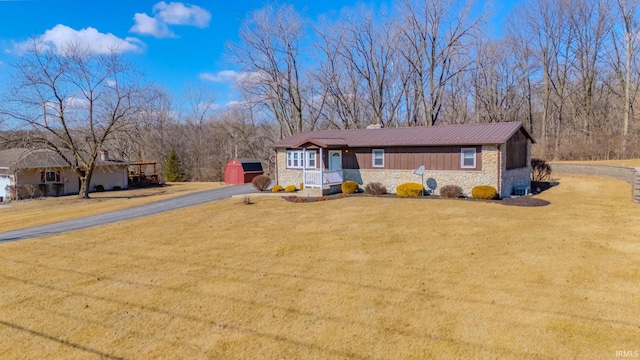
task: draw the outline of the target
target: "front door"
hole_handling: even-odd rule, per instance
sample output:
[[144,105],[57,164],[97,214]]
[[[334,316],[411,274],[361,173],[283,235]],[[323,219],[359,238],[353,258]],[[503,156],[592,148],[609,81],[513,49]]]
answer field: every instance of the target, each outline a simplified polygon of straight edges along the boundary
[[329,161],[329,170],[342,170],[342,151],[340,150],[330,150],[328,151]]

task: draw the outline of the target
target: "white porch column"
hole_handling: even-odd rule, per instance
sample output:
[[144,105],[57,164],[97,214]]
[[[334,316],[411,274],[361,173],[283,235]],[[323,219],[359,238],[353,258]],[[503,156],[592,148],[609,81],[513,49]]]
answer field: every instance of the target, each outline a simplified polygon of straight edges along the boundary
[[324,170],[323,149],[322,147],[321,147],[318,148],[320,149],[319,156],[319,160],[320,164],[319,169],[320,167],[320,186],[322,190],[324,187],[324,178],[323,174]]
[[302,182],[305,186],[306,188],[306,174],[307,170],[306,161],[306,148],[303,148],[302,155],[302,159],[300,159],[302,165],[303,171],[303,177]]

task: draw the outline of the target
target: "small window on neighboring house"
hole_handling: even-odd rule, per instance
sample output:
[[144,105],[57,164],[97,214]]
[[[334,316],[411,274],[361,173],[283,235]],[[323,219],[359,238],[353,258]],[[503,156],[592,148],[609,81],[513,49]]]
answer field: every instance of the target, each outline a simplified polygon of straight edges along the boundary
[[306,152],[307,156],[306,163],[306,168],[311,168],[315,169],[316,167],[316,152],[314,151],[310,151]]
[[372,167],[384,167],[384,150],[382,149],[373,149],[372,152]]
[[476,149],[474,148],[462,148],[461,151],[461,168],[474,169],[476,168]]
[[57,171],[47,171],[45,172],[41,172],[41,183],[51,183],[60,182],[60,173]]

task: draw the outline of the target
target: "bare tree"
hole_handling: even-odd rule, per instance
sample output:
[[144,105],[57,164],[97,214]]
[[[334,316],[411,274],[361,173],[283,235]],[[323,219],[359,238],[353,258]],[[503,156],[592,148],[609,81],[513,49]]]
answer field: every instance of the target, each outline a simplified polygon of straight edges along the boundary
[[596,98],[596,85],[597,77],[600,72],[598,67],[601,62],[605,39],[611,28],[610,5],[608,0],[573,0],[569,9],[564,9],[570,13],[571,28],[575,30],[575,40],[572,47],[572,56],[575,60],[575,67],[577,71],[577,77],[578,85],[576,90],[578,107],[576,111],[578,117],[582,119],[581,130],[584,136],[588,139],[591,134],[594,123],[594,102]]
[[104,144],[118,133],[129,130],[135,123],[138,114],[146,109],[150,97],[155,94],[153,88],[143,82],[142,74],[115,52],[107,54],[93,54],[75,45],[70,45],[63,49],[52,49],[34,40],[29,51],[24,54],[16,65],[11,84],[0,112],[17,123],[23,128],[29,128],[35,135],[34,140],[39,142],[42,146],[55,152],[74,170],[81,180],[79,198],[89,198],[89,185],[98,155]]
[[317,47],[319,52],[318,68],[314,74],[314,79],[324,90],[327,105],[324,109],[324,118],[327,122],[329,127],[348,129],[361,128],[366,121],[366,106],[363,100],[362,80],[357,74],[354,68],[346,64],[344,58],[339,54],[345,41],[345,34],[337,25],[326,21],[316,29],[319,40]]
[[215,149],[211,145],[211,141],[213,129],[211,123],[215,108],[216,95],[211,90],[200,85],[189,84],[184,87],[184,103],[178,111],[180,123],[178,129],[183,141],[178,146],[181,158],[185,167],[187,178],[193,181],[204,181],[208,179],[205,175],[207,165],[207,159]]
[[243,23],[240,32],[241,42],[230,45],[230,50],[234,58],[241,67],[245,76],[239,83],[241,90],[264,106],[273,116],[279,125],[283,136],[290,136],[303,130],[305,110],[305,101],[303,97],[304,80],[302,39],[305,31],[305,23],[292,6],[280,6],[276,7],[269,5],[253,12]]
[[395,68],[400,65],[396,46],[397,38],[394,21],[381,15],[380,20],[376,20],[375,13],[361,6],[346,13],[341,22],[341,41],[336,50],[344,65],[351,70],[349,83],[360,83],[360,104],[365,104],[369,117],[368,121],[385,125],[396,122],[396,110],[402,97],[401,93],[403,86],[395,83],[398,78],[394,76]]
[[636,55],[639,43],[637,34],[640,30],[640,3],[636,0],[616,0],[614,25],[612,28],[612,39],[611,44],[612,50],[607,53],[612,55],[610,62],[621,90],[622,91],[618,91],[618,96],[621,100],[623,110],[622,137],[622,154],[626,154],[630,126],[633,114],[633,104],[637,96],[640,84],[638,77],[637,55]]
[[476,114],[479,122],[492,122],[513,121],[525,117],[524,110],[527,106],[526,90],[527,67],[523,67],[513,43],[508,41],[490,41],[481,45],[476,53],[477,58],[473,75],[474,95]]
[[403,56],[414,71],[416,96],[419,102],[416,108],[420,113],[420,125],[434,125],[438,122],[444,105],[443,100],[449,85],[455,77],[470,69],[472,61],[469,55],[470,43],[478,30],[484,16],[471,18],[472,1],[466,1],[462,6],[458,7],[458,1],[450,0],[433,1],[429,0],[404,0],[402,12],[403,16],[403,24],[401,30],[403,34]]

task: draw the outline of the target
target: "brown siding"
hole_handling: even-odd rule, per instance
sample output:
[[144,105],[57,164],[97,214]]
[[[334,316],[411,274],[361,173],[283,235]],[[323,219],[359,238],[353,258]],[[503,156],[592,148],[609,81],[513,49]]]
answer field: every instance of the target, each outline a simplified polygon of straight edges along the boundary
[[507,170],[525,167],[527,164],[527,150],[528,140],[526,136],[521,131],[517,131],[507,142],[506,147],[506,168]]
[[[385,148],[384,169],[395,170],[410,170],[415,169],[422,165],[428,170],[463,170],[460,166],[460,154],[462,146],[441,146],[439,147],[401,147]],[[374,148],[353,148],[349,150],[349,162],[345,163],[345,168],[350,169],[372,169],[372,150],[382,148],[376,147]],[[481,146],[464,146],[465,148],[472,147],[476,147],[476,169],[463,169],[466,170],[482,170],[482,161]]]

